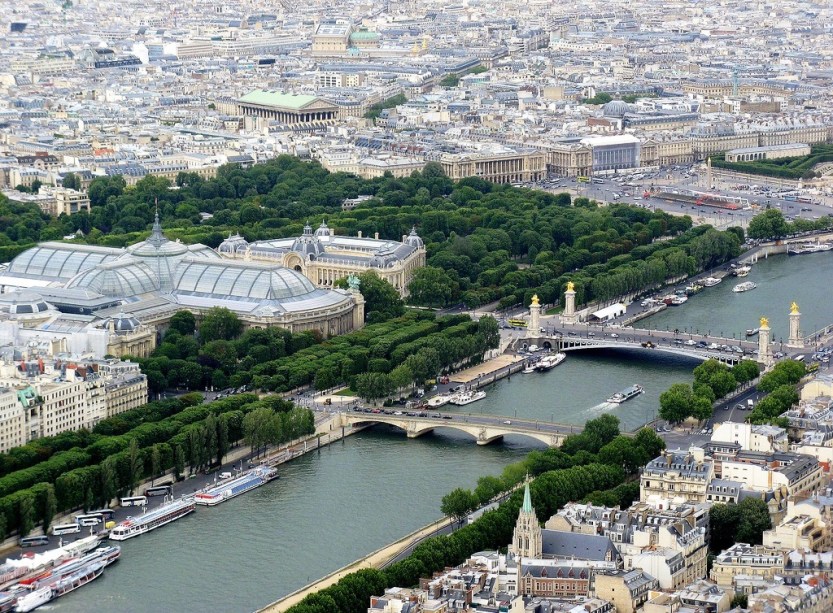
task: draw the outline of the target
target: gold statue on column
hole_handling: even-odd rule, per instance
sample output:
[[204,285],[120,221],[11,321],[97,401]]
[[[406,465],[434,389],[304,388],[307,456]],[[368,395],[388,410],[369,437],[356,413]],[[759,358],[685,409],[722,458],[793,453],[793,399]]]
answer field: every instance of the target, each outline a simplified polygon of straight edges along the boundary
[[531,306],[540,306],[539,297],[538,299],[537,293],[535,296],[534,294],[531,300]]
[[567,284],[567,291],[571,291],[570,292],[574,291],[574,284],[572,281],[568,281]]
[[768,323],[768,318],[764,316],[763,315],[760,319],[760,327],[763,328],[769,328]]
[[799,314],[799,308],[796,302],[794,300],[791,305],[791,308],[790,313],[793,314]]

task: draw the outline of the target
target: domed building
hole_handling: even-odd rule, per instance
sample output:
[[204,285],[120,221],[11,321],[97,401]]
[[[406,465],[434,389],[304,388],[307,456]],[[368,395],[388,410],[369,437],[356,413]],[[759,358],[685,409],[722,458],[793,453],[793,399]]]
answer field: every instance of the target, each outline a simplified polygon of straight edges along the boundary
[[602,110],[604,117],[617,118],[622,119],[625,115],[625,114],[631,112],[631,108],[629,104],[621,100],[613,100],[603,105]]
[[[287,267],[267,257],[258,263],[250,260],[251,245],[238,235],[229,238],[215,251],[203,244],[187,245],[165,238],[157,215],[149,239],[122,249],[53,242],[40,244],[18,255],[4,268],[0,267],[0,341],[18,342],[20,327],[26,325],[42,335],[59,337],[67,351],[119,355],[149,356],[156,344],[156,329],[164,326],[178,310],[187,309],[198,317],[213,307],[224,307],[236,313],[246,327],[281,327],[296,332],[314,329],[326,337],[341,334],[363,326],[365,301],[359,292],[328,288],[326,283],[316,284],[303,274],[317,258],[327,256],[331,235],[325,223],[314,233],[308,225],[301,237],[290,239],[286,251],[297,258],[297,268]],[[30,314],[24,325],[21,313]],[[13,322],[4,329],[5,321]]]
[[379,239],[378,233],[372,238],[359,235],[355,237],[337,236],[323,220],[321,224],[314,232],[308,222],[304,227],[301,235],[295,238],[267,240],[248,243],[238,235],[231,236],[218,246],[217,253],[225,258],[270,262],[298,272],[318,288],[332,288],[335,282],[352,274],[358,274],[372,269],[383,279],[387,280],[404,298],[408,293],[407,288],[416,269],[425,265],[426,251],[424,243],[414,228],[399,241]]

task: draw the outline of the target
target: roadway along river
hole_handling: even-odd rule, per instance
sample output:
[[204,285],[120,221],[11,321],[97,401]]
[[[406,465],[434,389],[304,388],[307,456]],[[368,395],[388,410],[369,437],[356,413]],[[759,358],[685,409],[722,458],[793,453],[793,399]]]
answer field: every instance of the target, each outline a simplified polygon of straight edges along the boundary
[[[196,513],[169,526],[123,543],[123,558],[94,583],[55,602],[50,608],[58,613],[189,611],[237,612],[252,611],[438,518],[441,497],[456,486],[473,487],[480,475],[499,474],[505,465],[521,458],[530,449],[541,444],[509,436],[504,443],[478,448],[471,438],[445,429],[417,440],[406,440],[403,434],[376,428],[280,467],[281,479],[215,508],[198,508]],[[564,363],[548,374],[517,374],[489,388],[486,400],[456,410],[579,424],[606,411],[613,411],[628,429],[636,427],[655,415],[658,395],[675,381],[690,380],[694,362],[655,352],[572,352]],[[804,329],[816,329],[833,320],[833,313],[826,290],[830,285],[833,253],[788,258],[780,256],[758,264],[749,278],[758,283],[758,289],[741,296],[731,294],[732,279],[705,291],[684,305],[646,321],[654,328],[714,325],[716,321],[726,322],[722,330],[738,333],[756,325],[758,314],[768,314],[778,335],[785,334],[789,301],[798,300],[807,321]],[[605,397],[634,383],[643,384],[647,393],[619,406],[604,404]]]

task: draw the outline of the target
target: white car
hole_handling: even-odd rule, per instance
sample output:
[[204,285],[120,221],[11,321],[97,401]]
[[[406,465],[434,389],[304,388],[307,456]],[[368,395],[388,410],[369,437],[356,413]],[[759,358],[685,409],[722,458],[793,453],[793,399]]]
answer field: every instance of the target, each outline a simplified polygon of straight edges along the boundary
[[612,333],[611,335],[610,333],[610,337],[616,339],[614,338],[619,338],[619,335],[616,333]]
[[688,346],[695,346],[696,344],[696,342],[690,339],[686,341],[685,342],[684,344]]

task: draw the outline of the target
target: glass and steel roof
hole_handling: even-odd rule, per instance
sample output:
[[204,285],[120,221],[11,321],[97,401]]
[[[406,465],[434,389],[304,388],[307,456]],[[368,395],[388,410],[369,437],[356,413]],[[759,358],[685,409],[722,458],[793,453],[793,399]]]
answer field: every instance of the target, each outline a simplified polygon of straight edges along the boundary
[[307,278],[291,269],[274,266],[263,266],[255,265],[250,262],[229,262],[187,258],[177,267],[173,284],[174,292],[184,292],[208,296],[241,298],[256,300],[279,300],[295,298],[314,292],[316,288]]
[[125,298],[141,295],[160,289],[158,280],[149,267],[143,262],[129,258],[122,258],[115,262],[103,264],[91,270],[85,271],[74,277],[67,283],[66,287],[84,287],[104,295]]
[[55,280],[70,279],[80,272],[93,268],[99,264],[112,261],[121,255],[122,251],[118,249],[84,245],[73,245],[47,242],[25,251],[12,260],[5,274],[13,276],[19,276],[31,278],[42,278]]

